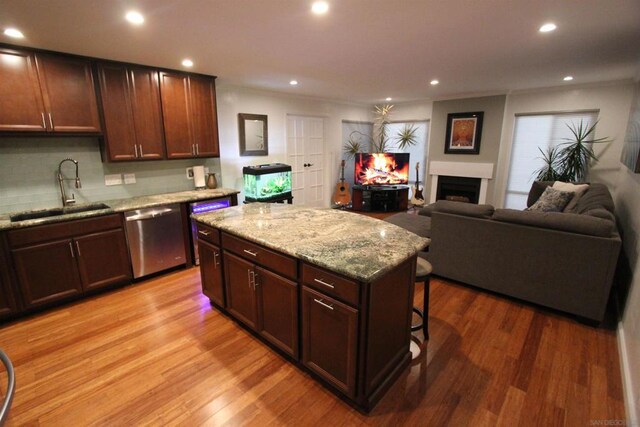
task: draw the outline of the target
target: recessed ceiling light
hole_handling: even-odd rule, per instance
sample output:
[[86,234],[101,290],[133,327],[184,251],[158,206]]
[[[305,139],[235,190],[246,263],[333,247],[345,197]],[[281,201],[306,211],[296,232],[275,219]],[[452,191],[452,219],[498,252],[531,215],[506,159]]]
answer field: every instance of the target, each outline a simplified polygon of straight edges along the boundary
[[22,32],[14,28],[8,28],[4,30],[4,34],[7,36],[14,38],[24,38],[24,36]]
[[387,102],[392,100],[392,98],[391,97],[387,97],[386,99],[385,97],[385,101],[387,101]]
[[329,4],[325,1],[317,1],[312,4],[312,8],[311,9],[314,14],[318,15],[322,15],[327,13],[329,9]]
[[144,19],[143,15],[136,11],[128,11],[125,16],[126,20],[133,24],[138,25],[142,25],[140,24],[144,23]]
[[192,67],[194,64],[192,60],[188,59],[185,59],[182,61],[182,65],[186,67]]
[[296,80],[292,80],[288,83],[293,86],[298,85],[298,81]]
[[431,81],[430,84],[435,86],[436,85],[440,84],[439,83],[439,81],[435,79]]
[[565,81],[572,81],[574,78],[571,76],[567,76],[562,79]]
[[555,24],[551,23],[546,23],[539,28],[539,32],[543,32],[544,33],[554,31],[557,27]]

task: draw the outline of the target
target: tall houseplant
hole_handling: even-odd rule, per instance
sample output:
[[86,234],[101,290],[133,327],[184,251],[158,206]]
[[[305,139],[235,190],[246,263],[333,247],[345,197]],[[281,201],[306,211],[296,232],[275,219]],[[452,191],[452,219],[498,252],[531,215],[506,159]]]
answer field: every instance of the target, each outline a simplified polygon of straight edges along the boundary
[[607,137],[594,138],[595,128],[598,122],[597,121],[590,126],[585,125],[582,119],[579,124],[572,123],[566,125],[574,137],[568,138],[563,138],[563,142],[557,146],[551,148],[545,153],[540,150],[543,155],[544,166],[535,172],[537,180],[556,180],[568,182],[578,182],[586,180],[590,166],[598,160],[593,148],[593,144],[600,143],[608,143],[613,141]]
[[[351,158],[357,153],[365,151],[365,141],[369,143],[370,148],[372,153],[380,153],[388,151],[392,142],[387,127],[391,123],[390,116],[393,105],[375,106],[374,131],[373,137],[356,130],[351,133],[343,148],[348,157]],[[414,146],[417,142],[417,127],[411,124],[407,124],[392,138],[398,148],[403,149],[409,146]]]

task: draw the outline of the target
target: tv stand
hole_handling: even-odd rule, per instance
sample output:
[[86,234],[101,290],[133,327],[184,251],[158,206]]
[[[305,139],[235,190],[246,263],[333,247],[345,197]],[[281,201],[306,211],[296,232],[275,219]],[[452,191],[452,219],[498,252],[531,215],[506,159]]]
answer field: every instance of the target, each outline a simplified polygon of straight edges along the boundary
[[409,186],[403,185],[370,186],[364,185],[354,185],[352,197],[352,209],[356,211],[381,212],[390,212],[407,210],[408,204]]

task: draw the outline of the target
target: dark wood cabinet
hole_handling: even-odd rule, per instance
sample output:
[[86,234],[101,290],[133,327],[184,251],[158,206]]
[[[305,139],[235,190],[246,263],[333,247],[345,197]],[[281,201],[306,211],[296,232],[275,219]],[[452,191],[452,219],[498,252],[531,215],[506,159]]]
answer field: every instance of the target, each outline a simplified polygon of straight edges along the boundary
[[21,288],[23,300],[27,309],[73,296],[82,294],[82,285],[76,262],[72,239],[65,239],[58,241],[45,243],[12,250],[13,261]]
[[10,265],[9,256],[5,248],[4,235],[0,233],[0,320],[15,313],[19,310],[20,306],[14,291],[12,276],[10,272]]
[[20,132],[97,133],[101,131],[91,65],[88,60],[60,55],[50,55],[10,49],[0,49],[0,130],[5,131]]
[[104,286],[128,282],[131,278],[131,269],[120,215],[109,216],[80,220],[9,231],[7,234],[20,291],[26,309],[64,300]]
[[[225,252],[224,255],[224,265],[225,277],[227,310],[237,319],[252,329],[257,330],[258,323],[257,300],[255,292],[253,264],[235,255]],[[204,264],[201,260],[201,269]]]
[[98,76],[100,85],[101,101],[105,127],[104,131],[107,155],[110,161],[145,160],[155,160],[165,158],[164,134],[163,130],[158,77],[158,72],[153,69],[122,64],[105,62],[98,65]]
[[224,281],[222,271],[222,267],[221,250],[217,247],[200,239],[198,243],[198,248],[201,266],[201,277],[203,293],[214,303],[221,307],[225,307],[224,286]]
[[73,238],[82,285],[84,290],[90,290],[128,281],[131,276],[131,268],[123,229],[116,229]]
[[45,108],[38,79],[35,57],[34,53],[9,49],[0,49],[0,131],[41,132],[46,131]]
[[305,366],[323,378],[348,396],[355,397],[356,391],[357,349],[358,325],[358,311],[324,294],[303,286],[302,291],[302,361]]
[[159,75],[167,157],[174,158],[214,157],[219,155],[217,117],[215,95],[215,80],[209,77],[192,75],[174,72],[161,71]]

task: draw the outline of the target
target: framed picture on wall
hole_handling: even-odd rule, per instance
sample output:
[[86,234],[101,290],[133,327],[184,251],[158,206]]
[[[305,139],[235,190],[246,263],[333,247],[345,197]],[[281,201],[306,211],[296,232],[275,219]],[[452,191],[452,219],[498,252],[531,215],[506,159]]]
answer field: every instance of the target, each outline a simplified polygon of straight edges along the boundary
[[447,119],[445,146],[445,154],[479,154],[482,130],[483,112],[467,112],[465,113],[452,113],[448,114]]

